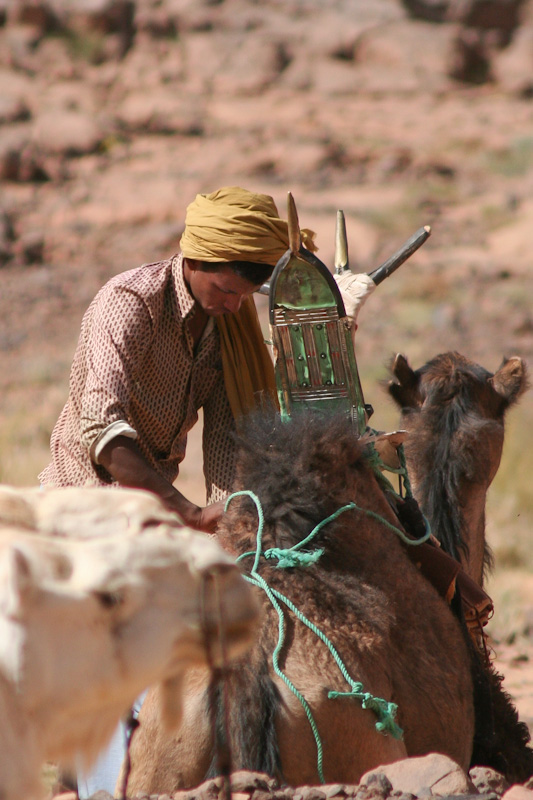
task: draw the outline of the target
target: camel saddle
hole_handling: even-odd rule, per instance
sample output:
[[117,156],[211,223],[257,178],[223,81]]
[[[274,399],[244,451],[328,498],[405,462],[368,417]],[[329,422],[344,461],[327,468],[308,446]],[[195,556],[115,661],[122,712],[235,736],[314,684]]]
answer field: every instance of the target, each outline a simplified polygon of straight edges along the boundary
[[342,412],[349,418],[360,435],[365,432],[368,418],[373,411],[364,402],[352,340],[351,321],[346,314],[344,303],[335,279],[325,264],[302,245],[296,210],[292,197],[289,193],[288,211],[289,249],[277,263],[270,282],[269,295],[269,315],[275,362],[276,383],[281,415],[284,421],[308,408],[329,415]]
[[450,604],[456,592],[460,593],[465,621],[472,634],[477,634],[488,622],[492,616],[494,608],[492,600],[482,588],[464,571],[459,562],[442,550],[438,544],[429,541],[420,545],[414,546],[408,546],[408,553],[413,563],[432,584],[446,601]]
[[[297,213],[293,198],[288,194],[288,218],[289,248],[276,265],[269,286],[269,315],[275,362],[276,384],[281,416],[286,421],[307,408],[327,414],[344,413],[360,436],[368,432],[367,424],[373,408],[364,402],[352,337],[352,321],[347,315],[341,294],[333,275],[324,263],[302,245]],[[448,603],[459,593],[466,623],[473,638],[477,637],[493,614],[492,600],[464,571],[456,560],[441,550],[433,536],[433,541],[406,548],[410,558]],[[415,498],[398,498],[398,502],[392,502],[401,524],[417,539],[425,532],[425,523]],[[384,464],[395,469],[400,466],[397,453],[407,435],[404,430],[387,434],[375,432],[371,439]],[[338,219],[336,238],[336,270],[346,269],[348,264],[346,234]],[[423,237],[417,236],[416,246],[430,234],[425,228]],[[401,258],[416,245],[410,243]]]

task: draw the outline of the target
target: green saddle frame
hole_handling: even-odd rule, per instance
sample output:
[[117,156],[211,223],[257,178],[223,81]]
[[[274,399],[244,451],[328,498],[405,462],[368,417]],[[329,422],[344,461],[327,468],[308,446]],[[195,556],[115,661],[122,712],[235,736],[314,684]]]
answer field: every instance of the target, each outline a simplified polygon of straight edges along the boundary
[[269,316],[274,353],[277,390],[282,419],[286,420],[308,408],[329,415],[343,413],[350,419],[359,434],[364,433],[372,409],[364,401],[352,338],[351,321],[347,316],[341,295],[333,275],[323,262],[301,245],[294,201],[289,193],[289,230],[290,248],[277,263],[270,282],[269,299]]

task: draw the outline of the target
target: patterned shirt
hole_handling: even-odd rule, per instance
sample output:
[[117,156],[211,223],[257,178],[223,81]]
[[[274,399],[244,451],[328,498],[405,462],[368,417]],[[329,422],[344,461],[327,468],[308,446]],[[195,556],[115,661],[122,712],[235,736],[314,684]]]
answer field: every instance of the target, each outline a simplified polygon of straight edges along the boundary
[[180,464],[185,455],[188,432],[198,420],[198,409],[204,409],[203,447],[207,502],[222,498],[231,488],[234,474],[233,418],[224,387],[218,330],[211,319],[195,349],[187,323],[194,315],[194,301],[184,282],[181,254],[170,259],[121,273],[107,282],[98,293],[85,314],[71,371],[69,397],[54,428],[51,439],[52,461],[39,476],[41,483],[61,486],[116,485],[108,472],[98,462],[98,455],[110,439],[119,434],[135,438],[142,454],[154,469],[171,483],[177,478]]

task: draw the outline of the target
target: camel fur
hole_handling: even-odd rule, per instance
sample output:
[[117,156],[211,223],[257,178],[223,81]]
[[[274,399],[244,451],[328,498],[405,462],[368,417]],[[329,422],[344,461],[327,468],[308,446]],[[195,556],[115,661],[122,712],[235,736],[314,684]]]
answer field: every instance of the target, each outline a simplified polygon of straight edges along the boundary
[[[347,692],[350,688],[325,644],[291,613],[285,614],[285,639],[279,654],[280,667],[308,703],[322,740],[324,781],[356,784],[363,773],[381,764],[435,751],[447,754],[466,770],[470,762],[474,729],[473,689],[465,641],[459,624],[447,604],[412,564],[398,535],[399,523],[366,459],[366,445],[346,420],[304,414],[287,424],[266,415],[249,422],[239,446],[237,490],[253,491],[259,499],[264,520],[262,548],[291,548],[306,537],[314,527],[347,504],[357,502],[323,527],[309,546],[309,553],[324,550],[313,564],[280,569],[273,560],[261,557],[258,571],[271,587],[285,596],[331,640],[351,677],[375,697],[397,704],[397,724],[404,730],[401,740],[377,731],[375,714],[355,697],[328,698],[329,691]],[[257,641],[246,657],[229,666],[218,694],[209,692],[205,678],[197,672],[187,675],[185,711],[180,726],[170,735],[162,726],[157,689],[151,690],[139,716],[140,726],[132,743],[129,794],[170,793],[196,784],[219,771],[213,728],[228,732],[233,769],[259,770],[280,777],[290,785],[317,784],[320,779],[317,763],[317,745],[303,707],[271,665],[278,634],[278,616],[262,592],[263,620]],[[249,495],[238,495],[231,501],[218,533],[223,547],[234,556],[247,553],[242,567],[251,569],[258,527],[258,510]]]

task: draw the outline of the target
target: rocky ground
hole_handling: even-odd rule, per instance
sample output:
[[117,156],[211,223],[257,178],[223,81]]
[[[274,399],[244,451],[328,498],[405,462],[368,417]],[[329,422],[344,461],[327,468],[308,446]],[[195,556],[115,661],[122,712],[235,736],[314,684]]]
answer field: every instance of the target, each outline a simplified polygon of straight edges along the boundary
[[[209,780],[194,789],[175,792],[171,795],[142,796],[139,800],[231,800],[269,800],[363,800],[413,800],[437,796],[457,800],[501,800],[533,800],[533,781],[511,786],[500,773],[485,767],[475,767],[467,774],[448,758],[439,754],[431,754],[420,758],[412,758],[365,773],[357,785],[348,785],[340,783],[290,787],[264,774],[245,771],[233,772],[229,779],[219,778]],[[77,800],[75,792],[66,792],[55,796],[54,800]],[[92,795],[92,800],[112,800],[111,795],[103,790]]]
[[[68,372],[83,312],[99,286],[112,274],[177,251],[185,208],[196,193],[235,183],[272,194],[283,213],[289,189],[296,199],[301,225],[316,229],[320,257],[331,266],[336,209],[345,210],[352,269],[371,271],[421,225],[431,224],[432,236],[419,252],[375,292],[359,316],[358,359],[367,398],[374,406],[376,427],[394,428],[396,416],[382,389],[388,358],[401,349],[416,367],[442,350],[457,349],[494,371],[504,355],[520,355],[533,365],[533,276],[530,241],[533,218],[533,6],[531,0],[449,0],[123,0],[0,0],[0,481],[21,485],[34,483],[46,463],[50,431],[67,394]],[[528,540],[533,507],[530,485],[533,400],[530,391],[510,418],[502,466],[489,497],[488,533],[496,555],[496,573],[489,587],[497,603],[493,627],[498,657],[522,712],[533,725],[533,561]],[[191,496],[202,497],[196,433],[181,478]],[[266,331],[266,299],[258,300]]]

